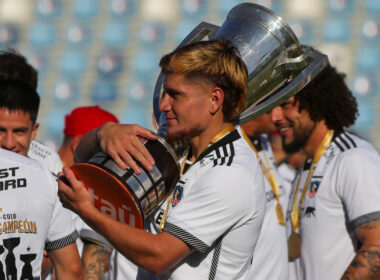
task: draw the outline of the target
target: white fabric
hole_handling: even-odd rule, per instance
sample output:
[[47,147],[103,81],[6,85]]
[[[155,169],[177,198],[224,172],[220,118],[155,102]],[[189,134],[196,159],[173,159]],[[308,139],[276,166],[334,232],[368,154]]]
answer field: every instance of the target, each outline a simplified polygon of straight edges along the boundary
[[[370,144],[354,135],[345,132],[336,134],[333,141],[319,162],[313,176],[300,212],[301,256],[300,262],[302,275],[302,279],[310,280],[329,279],[340,279],[354,257],[356,240],[353,229],[364,222],[380,219],[380,189],[379,185],[380,177],[379,167],[380,163],[380,157]],[[308,170],[303,171],[299,196],[302,191],[304,183]]]
[[[50,171],[34,160],[11,152],[0,149],[0,225],[1,249],[0,259],[3,267],[0,269],[0,273],[14,274],[7,278],[18,279],[23,274],[29,277],[39,277],[41,272],[41,265],[44,247],[55,248],[57,249],[66,246],[74,241],[76,237],[76,232],[68,211],[62,207],[57,195],[57,183]],[[23,263],[22,259],[29,257],[34,260]],[[8,242],[13,244],[14,248],[9,250]],[[31,267],[25,264],[30,263]]]
[[[164,230],[184,241],[196,250],[171,271],[156,278],[145,271],[140,270],[138,279],[247,279],[250,267],[252,256],[260,231],[265,210],[264,179],[259,163],[254,153],[246,141],[242,137],[240,128],[232,132],[208,148],[206,155],[199,160],[182,176],[177,185],[176,189],[183,188],[182,197],[179,203],[174,206],[171,202]],[[161,219],[166,203],[164,203],[157,215],[152,218],[151,230],[154,232]]]
[[62,162],[57,152],[54,151],[40,142],[33,140],[30,145],[27,156],[34,159],[44,164],[56,177],[58,173],[62,171],[62,166],[63,168]]
[[[289,280],[288,269],[288,255],[286,231],[285,226],[278,223],[276,211],[276,202],[272,188],[268,180],[265,178],[266,210],[264,220],[260,235],[255,249],[251,268],[248,279],[263,280],[269,279],[280,280]],[[290,188],[289,184],[284,183],[278,172],[275,164],[272,150],[269,142],[267,138],[261,135],[257,138],[252,139],[253,143],[257,149],[262,160],[265,164],[265,157],[267,157],[273,169],[274,174],[280,187],[280,202],[285,212],[287,210],[287,206]]]

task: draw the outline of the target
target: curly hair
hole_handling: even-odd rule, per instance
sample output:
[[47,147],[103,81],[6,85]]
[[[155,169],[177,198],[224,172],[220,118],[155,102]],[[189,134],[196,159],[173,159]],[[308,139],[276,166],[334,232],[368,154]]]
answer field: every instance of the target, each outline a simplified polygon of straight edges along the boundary
[[318,121],[325,120],[327,128],[335,130],[340,130],[354,124],[358,114],[358,106],[355,98],[347,86],[344,80],[346,74],[338,73],[336,69],[329,64],[326,68],[321,71],[316,78],[312,81],[303,89],[295,95],[295,100],[299,102],[299,111],[305,110],[309,113],[310,117],[313,121]]
[[173,73],[182,74],[188,79],[192,79],[200,81],[205,81],[221,88],[224,92],[224,98],[222,110],[225,121],[231,121],[246,107],[247,101],[247,79],[248,75],[246,65],[240,57],[237,49],[233,46],[231,42],[223,40],[211,40],[209,41],[202,41],[193,43],[180,48],[162,57],[159,65],[162,69],[162,72],[167,75]]

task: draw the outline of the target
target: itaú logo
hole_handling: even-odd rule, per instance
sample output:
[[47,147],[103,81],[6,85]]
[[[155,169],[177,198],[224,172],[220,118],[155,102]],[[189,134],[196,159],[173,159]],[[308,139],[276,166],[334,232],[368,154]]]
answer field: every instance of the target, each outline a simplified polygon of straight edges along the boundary
[[135,227],[140,227],[138,222],[136,226],[136,213],[137,209],[132,209],[137,207],[126,206],[128,205],[127,201],[123,200],[120,196],[114,196],[110,198],[108,197],[107,199],[97,192],[96,194],[94,189],[89,187],[88,190],[91,196],[92,204],[100,211],[113,219],[125,224]]

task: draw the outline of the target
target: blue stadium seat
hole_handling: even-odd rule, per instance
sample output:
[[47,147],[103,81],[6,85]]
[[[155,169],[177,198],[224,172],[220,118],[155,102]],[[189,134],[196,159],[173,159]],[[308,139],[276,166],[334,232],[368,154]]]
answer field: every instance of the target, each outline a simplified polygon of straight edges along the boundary
[[324,39],[329,42],[345,42],[350,39],[350,27],[349,23],[345,20],[341,19],[330,19],[325,23],[324,30]]
[[348,15],[352,14],[355,9],[355,1],[353,0],[328,0],[327,3],[328,9],[331,14],[340,15]]
[[314,29],[312,21],[307,20],[303,19],[298,19],[300,20],[295,20],[289,21],[289,25],[296,35],[301,43],[304,44],[310,44],[311,42],[314,38]]
[[123,71],[123,58],[121,54],[119,52],[115,51],[106,51],[102,52],[97,60],[97,68],[99,73],[104,77],[111,78],[115,78],[115,76]]
[[72,77],[74,78],[83,75],[86,70],[87,66],[87,59],[84,53],[75,50],[68,50],[63,53],[60,58],[59,64],[60,70],[63,75],[67,77]]
[[378,15],[380,12],[380,1],[376,0],[366,0],[365,3],[367,12],[371,14]]
[[66,38],[68,43],[73,46],[80,46],[78,47],[88,46],[89,42],[90,44],[92,40],[92,34],[90,26],[86,24],[82,23],[76,23],[68,26],[66,34]]
[[46,18],[52,20],[57,18],[62,15],[62,11],[63,9],[62,4],[62,0],[38,0],[36,7],[36,11],[38,16],[42,18]]
[[361,31],[362,37],[366,42],[367,43],[374,43],[376,44],[380,42],[380,20],[370,19],[366,19],[368,20],[365,20],[361,27]]
[[64,119],[65,115],[70,111],[66,109],[67,108],[63,109],[58,107],[53,107],[48,113],[43,121],[46,123],[44,127],[46,127],[48,132],[52,137],[53,138],[57,139],[62,138],[64,126]]
[[378,83],[376,77],[370,74],[364,74],[358,73],[351,79],[350,83],[350,87],[357,98],[365,100],[365,99],[377,97],[375,96],[378,95],[378,89],[379,91]]
[[73,6],[73,10],[74,14],[78,20],[87,20],[95,18],[98,15],[100,7],[99,6],[99,0],[74,0]]
[[111,0],[110,3],[110,11],[112,16],[119,17],[129,17],[135,14],[137,6],[136,0]]
[[46,74],[48,71],[50,67],[49,59],[48,55],[47,55],[42,52],[41,52],[34,50],[29,50],[25,52],[25,56],[30,64],[37,70],[40,75],[40,76]]
[[54,99],[58,106],[59,105],[70,106],[71,104],[75,104],[79,100],[80,96],[79,86],[77,82],[69,80],[63,79],[64,80],[60,80],[55,84],[53,89]]
[[153,75],[159,71],[159,67],[158,64],[161,56],[156,53],[152,51],[143,50],[141,51],[136,53],[133,57],[133,67],[135,70],[139,75]]
[[148,106],[152,104],[153,90],[154,86],[151,81],[148,81],[140,79],[135,77],[130,84],[128,84],[126,88],[127,100],[129,105],[141,105]]
[[203,16],[207,13],[208,9],[208,1],[204,0],[181,0],[180,5],[182,14],[189,17],[199,17]]
[[355,57],[356,59],[356,65],[358,69],[360,72],[369,73],[376,75],[376,73],[379,73],[380,65],[380,51],[378,48],[374,47],[375,48],[365,48],[359,49]]
[[161,22],[156,21],[154,22],[147,22],[143,24],[140,30],[139,36],[142,44],[147,47],[156,47],[158,44],[162,44],[166,39],[166,26]]
[[177,25],[176,30],[176,34],[177,44],[178,44],[183,41],[183,40],[198,24],[200,24],[193,21],[187,20],[183,20]]
[[126,112],[122,115],[120,121],[121,123],[136,124],[146,128],[152,128],[153,125],[152,120],[152,116],[147,109],[147,108],[143,107],[137,108],[133,108],[127,107],[127,108]]
[[51,47],[55,42],[56,38],[56,30],[54,25],[47,21],[47,22],[43,21],[39,21],[39,22],[34,23],[30,28],[28,35],[29,35],[29,40],[31,44],[31,46],[38,49],[42,48],[46,49]]
[[99,80],[92,86],[91,93],[91,97],[93,101],[98,102],[106,102],[115,101],[117,97],[117,88],[115,84],[110,80]]
[[128,41],[129,34],[128,29],[126,23],[117,21],[111,21],[106,24],[102,32],[102,39],[105,45],[108,47],[124,48]]
[[19,30],[17,26],[17,25],[9,23],[0,23],[0,47],[2,48],[6,47],[11,46],[18,43],[19,41]]
[[374,125],[376,121],[376,112],[374,107],[372,103],[370,102],[359,102],[358,110],[360,115],[359,116],[355,123],[354,128],[362,129],[366,127],[370,127]]

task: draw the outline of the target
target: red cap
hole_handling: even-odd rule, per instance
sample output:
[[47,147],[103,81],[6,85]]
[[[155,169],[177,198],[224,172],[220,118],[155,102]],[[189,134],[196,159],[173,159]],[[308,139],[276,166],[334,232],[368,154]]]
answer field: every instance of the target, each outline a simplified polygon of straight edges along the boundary
[[65,123],[64,134],[68,136],[74,136],[83,135],[89,131],[100,126],[108,121],[112,121],[118,123],[118,119],[111,113],[102,109],[98,106],[88,106],[86,107],[80,107],[76,108],[70,113],[65,116]]

